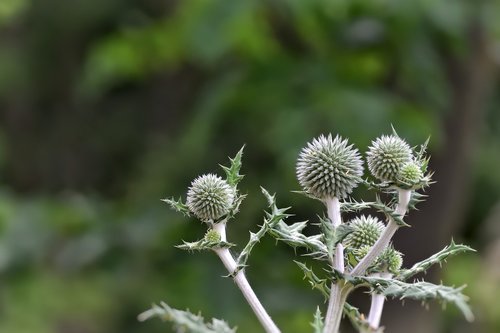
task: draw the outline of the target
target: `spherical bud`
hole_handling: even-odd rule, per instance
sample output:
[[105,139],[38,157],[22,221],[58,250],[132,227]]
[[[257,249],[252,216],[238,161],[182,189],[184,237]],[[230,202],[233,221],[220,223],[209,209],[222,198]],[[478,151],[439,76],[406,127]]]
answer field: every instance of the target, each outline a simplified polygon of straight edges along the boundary
[[424,176],[421,167],[417,162],[411,161],[411,162],[404,164],[401,168],[397,178],[397,181],[402,184],[408,186],[412,186],[421,182]]
[[359,151],[338,135],[333,140],[331,135],[325,136],[322,135],[308,144],[299,154],[296,170],[298,180],[304,191],[311,196],[321,200],[326,200],[335,197],[340,199],[346,197],[358,184],[361,180],[363,172],[363,162],[360,156]]
[[373,176],[381,180],[388,181],[396,181],[401,168],[406,164],[412,161],[412,151],[409,145],[402,139],[394,135],[382,136],[373,141],[367,153],[367,157],[368,167]]
[[347,235],[344,240],[344,244],[347,248],[358,249],[362,248],[364,246],[373,246],[380,236],[384,228],[384,224],[379,220],[375,217],[362,215],[364,216],[354,218],[347,224],[352,228],[352,232]]
[[233,188],[223,179],[213,174],[207,174],[197,177],[191,184],[188,190],[186,203],[190,211],[201,220],[206,222],[215,220],[227,214],[230,210],[233,204],[235,194]]
[[218,243],[221,241],[221,237],[220,233],[215,230],[211,229],[209,230],[208,230],[204,237],[205,240],[210,243]]
[[377,271],[387,271],[391,273],[396,274],[402,266],[402,254],[391,246],[389,246],[380,254],[375,263],[374,266]]

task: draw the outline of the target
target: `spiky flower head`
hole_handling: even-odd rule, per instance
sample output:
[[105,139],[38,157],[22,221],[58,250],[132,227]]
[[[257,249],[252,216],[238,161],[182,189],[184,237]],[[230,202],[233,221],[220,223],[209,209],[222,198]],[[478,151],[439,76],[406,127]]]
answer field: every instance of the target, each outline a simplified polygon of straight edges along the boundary
[[213,229],[209,229],[206,233],[204,237],[204,238],[207,242],[214,243],[218,243],[221,241],[221,237],[220,233]]
[[376,260],[374,265],[374,269],[378,271],[387,271],[394,274],[398,272],[402,265],[402,254],[391,246],[389,246],[382,252]]
[[[402,265],[402,254],[391,246],[390,246],[385,249],[382,252],[376,259],[369,269],[370,272],[389,272],[395,274],[399,271]],[[370,250],[372,246],[368,245],[365,245],[360,248],[353,251],[354,258],[353,259],[353,264],[355,265],[360,261],[367,255]]]
[[414,161],[410,161],[402,166],[398,175],[397,179],[398,183],[402,183],[402,184],[410,187],[421,182],[423,180],[424,176],[421,165]]
[[188,190],[186,204],[191,212],[201,220],[205,222],[218,219],[228,213],[232,207],[235,195],[234,190],[226,181],[214,174],[208,174],[197,177],[191,184]]
[[383,135],[372,142],[367,153],[367,157],[368,167],[373,176],[384,181],[396,181],[401,168],[406,164],[412,161],[412,151],[409,145],[402,139],[395,135],[391,135],[387,136]]
[[333,139],[331,134],[327,136],[322,135],[315,139],[302,149],[299,155],[296,170],[298,180],[303,189],[308,195],[321,200],[326,200],[334,197],[343,198],[350,194],[360,181],[363,173],[363,163],[358,150],[348,143],[348,141],[337,136]]
[[384,228],[384,224],[378,219],[369,215],[367,216],[363,215],[352,220],[347,224],[352,228],[352,232],[347,235],[344,240],[344,245],[349,248],[354,249],[359,249],[364,246],[368,246],[370,247],[375,244],[375,243],[380,236]]

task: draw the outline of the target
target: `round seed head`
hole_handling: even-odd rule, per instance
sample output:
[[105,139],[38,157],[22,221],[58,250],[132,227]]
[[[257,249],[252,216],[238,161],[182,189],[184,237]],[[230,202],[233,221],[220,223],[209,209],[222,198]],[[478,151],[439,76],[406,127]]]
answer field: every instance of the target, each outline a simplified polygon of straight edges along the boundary
[[394,274],[398,272],[402,265],[402,254],[391,246],[389,246],[380,254],[375,263],[374,266],[377,270],[386,270]]
[[360,156],[359,151],[339,136],[336,136],[334,140],[331,135],[325,136],[322,135],[308,144],[299,154],[296,170],[297,177],[300,184],[304,191],[311,196],[321,200],[326,200],[334,197],[343,198],[350,194],[360,181],[363,173],[363,162]]
[[228,183],[221,178],[213,174],[208,174],[197,177],[191,184],[188,190],[186,203],[190,211],[201,220],[205,222],[218,219],[229,212],[233,204],[235,193]]
[[388,181],[396,181],[397,177],[402,166],[412,161],[412,151],[409,145],[402,139],[395,135],[391,135],[389,136],[382,136],[373,141],[367,153],[367,157],[368,167],[373,176],[381,180]]
[[209,229],[205,235],[204,238],[207,242],[214,243],[219,243],[221,240],[221,235],[216,230],[210,229]]
[[371,215],[358,217],[357,217],[350,221],[348,225],[354,230],[346,236],[344,240],[344,245],[349,248],[355,249],[359,249],[365,246],[370,247],[374,245],[377,240],[380,236],[384,228],[384,224],[379,220],[375,217],[369,216]]
[[398,177],[398,182],[402,183],[405,185],[411,186],[417,184],[422,181],[424,175],[421,168],[419,164],[413,161],[410,161],[410,162],[403,165],[400,170]]

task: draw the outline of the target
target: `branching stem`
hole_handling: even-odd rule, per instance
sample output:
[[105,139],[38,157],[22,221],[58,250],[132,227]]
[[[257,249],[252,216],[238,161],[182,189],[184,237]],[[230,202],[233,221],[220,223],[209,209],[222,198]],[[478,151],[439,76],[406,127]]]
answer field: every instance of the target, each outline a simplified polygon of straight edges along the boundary
[[[263,327],[267,333],[280,333],[280,331],[264,308],[251,287],[242,269],[236,272],[237,268],[237,265],[233,257],[227,248],[219,248],[214,250],[223,263],[230,275],[233,275],[233,280],[241,291]],[[226,225],[223,221],[213,225],[213,229],[217,231],[221,236],[221,241],[227,242],[226,231]]]
[[[399,225],[397,223],[394,219],[390,218],[388,223],[386,227],[382,233],[380,237],[373,246],[365,257],[355,266],[351,272],[351,275],[362,275],[366,270],[389,244],[395,232],[399,229]],[[411,190],[398,189],[398,203],[395,210],[395,214],[403,218],[406,213],[411,197]]]

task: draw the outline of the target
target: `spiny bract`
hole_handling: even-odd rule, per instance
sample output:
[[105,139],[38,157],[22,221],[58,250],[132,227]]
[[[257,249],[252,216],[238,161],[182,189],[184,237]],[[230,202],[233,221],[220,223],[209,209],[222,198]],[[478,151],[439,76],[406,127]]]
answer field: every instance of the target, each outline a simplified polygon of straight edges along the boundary
[[197,177],[191,184],[188,190],[186,203],[190,211],[201,220],[205,222],[217,219],[227,214],[230,210],[233,204],[235,194],[233,189],[226,181],[214,174],[207,174]]
[[396,181],[401,168],[412,160],[412,151],[409,145],[402,139],[395,135],[386,136],[384,135],[373,141],[367,153],[367,157],[368,167],[373,176],[381,180],[388,181]]
[[398,182],[400,182],[408,186],[412,186],[422,181],[424,175],[422,171],[422,169],[420,165],[413,161],[407,163],[402,166],[398,176]]
[[379,220],[375,217],[362,215],[351,220],[348,225],[352,228],[352,232],[347,235],[344,240],[344,245],[349,248],[358,249],[364,246],[370,246],[374,245],[377,240],[380,236],[384,228],[384,224]]
[[298,181],[306,193],[320,200],[326,200],[334,197],[343,198],[350,194],[360,181],[363,173],[363,162],[360,156],[359,151],[338,135],[333,140],[331,134],[327,136],[322,135],[311,142],[300,152],[296,170]]

